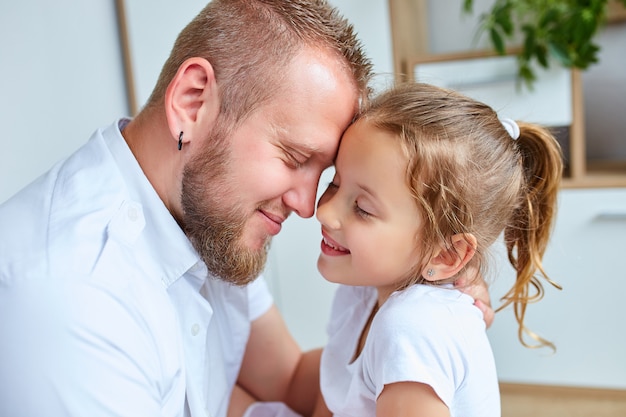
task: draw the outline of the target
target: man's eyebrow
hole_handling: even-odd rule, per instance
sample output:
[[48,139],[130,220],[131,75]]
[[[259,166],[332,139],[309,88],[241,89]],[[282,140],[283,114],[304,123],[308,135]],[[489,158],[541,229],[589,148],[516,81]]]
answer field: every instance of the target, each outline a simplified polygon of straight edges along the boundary
[[[280,146],[286,150],[298,153],[308,158],[313,155],[323,155],[323,151],[317,146],[312,145],[314,144],[303,142],[299,142],[291,138],[288,131],[283,127],[275,123],[271,123],[270,128],[279,139],[280,137]],[[336,152],[335,152],[327,158],[320,158],[326,166],[333,166],[336,156]]]
[[297,152],[304,154],[315,154],[320,153],[320,149],[309,144],[305,143],[298,142],[290,140],[285,140],[285,147],[289,148]]
[[333,165],[336,155],[334,152],[332,155],[326,156],[322,150],[318,147],[310,143],[296,142],[292,140],[286,139],[283,146],[287,149],[300,154],[309,158],[315,156],[319,158],[325,165],[329,166]]

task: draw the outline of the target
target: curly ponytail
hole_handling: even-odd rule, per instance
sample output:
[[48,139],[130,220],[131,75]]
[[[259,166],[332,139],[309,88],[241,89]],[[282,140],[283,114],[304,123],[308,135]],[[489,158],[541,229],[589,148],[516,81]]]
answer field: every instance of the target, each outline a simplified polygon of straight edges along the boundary
[[[547,276],[541,264],[555,220],[558,191],[563,167],[561,149],[554,137],[545,129],[535,125],[520,122],[520,136],[516,143],[521,157],[525,181],[520,190],[520,202],[514,211],[511,221],[505,228],[504,234],[508,257],[516,272],[516,282],[502,299],[505,303],[498,309],[499,311],[512,303],[516,320],[519,325],[518,336],[522,344],[528,347],[548,346],[554,349],[554,345],[531,331],[524,325],[525,312],[528,303],[539,301],[544,296],[544,290],[537,273],[558,289],[562,288]],[[538,341],[540,345],[529,345],[524,338],[525,333]]]

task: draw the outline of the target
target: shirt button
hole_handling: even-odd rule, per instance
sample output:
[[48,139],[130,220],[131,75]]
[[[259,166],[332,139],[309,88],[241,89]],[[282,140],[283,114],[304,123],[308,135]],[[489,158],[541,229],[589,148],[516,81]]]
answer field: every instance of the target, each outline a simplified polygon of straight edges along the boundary
[[134,207],[130,207],[127,212],[127,215],[130,221],[134,222],[138,220],[139,216],[138,210]]
[[191,328],[191,333],[194,337],[195,336],[199,333],[200,329],[200,328],[199,324],[195,323],[197,324],[193,324]]

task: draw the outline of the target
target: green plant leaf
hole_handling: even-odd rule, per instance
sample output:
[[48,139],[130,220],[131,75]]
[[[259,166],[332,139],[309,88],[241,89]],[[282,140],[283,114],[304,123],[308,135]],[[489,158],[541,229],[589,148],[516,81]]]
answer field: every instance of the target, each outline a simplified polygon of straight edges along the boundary
[[548,54],[548,47],[547,49],[545,45],[538,45],[535,50],[535,56],[537,60],[542,67],[547,69],[549,67]]
[[[508,42],[519,42],[521,34],[522,43],[518,57],[518,77],[529,88],[536,79],[531,63],[535,61],[544,68],[549,68],[552,56],[561,66],[585,69],[598,61],[599,48],[593,41],[600,27],[604,23],[609,0],[494,0],[494,4],[488,12],[481,16],[480,33],[488,32],[493,49],[501,55],[506,53]],[[470,13],[474,4],[473,0],[463,0],[463,9]],[[626,7],[626,0],[619,1]]]
[[511,15],[512,10],[508,2],[507,4],[497,8],[494,13],[494,19],[496,23],[501,29],[504,34],[508,36],[512,35],[514,31],[514,27]]
[[464,0],[463,5],[463,11],[466,13],[471,13],[473,10],[473,0]]
[[553,8],[550,8],[546,13],[542,15],[538,23],[537,24],[538,27],[542,28],[546,28],[558,21],[559,17],[557,10]]
[[527,24],[522,27],[522,31],[523,31],[525,35],[524,40],[524,46],[522,51],[522,55],[523,55],[525,59],[530,59],[532,55],[532,51],[536,50],[536,29],[532,26]]
[[503,55],[505,54],[505,43],[502,37],[499,32],[495,28],[491,28],[490,33],[491,40],[495,49],[498,53],[498,54]]
[[550,52],[563,66],[568,67],[572,67],[573,63],[571,58],[568,52],[561,44],[551,43],[547,46]]

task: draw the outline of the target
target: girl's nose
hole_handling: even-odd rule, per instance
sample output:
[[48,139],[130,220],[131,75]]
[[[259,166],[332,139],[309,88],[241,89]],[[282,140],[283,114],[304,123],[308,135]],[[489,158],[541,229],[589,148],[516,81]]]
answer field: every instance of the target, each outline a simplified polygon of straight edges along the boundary
[[324,226],[329,229],[339,229],[341,225],[337,211],[334,206],[333,201],[335,200],[331,197],[328,197],[324,194],[320,199],[317,209],[316,216],[319,222]]

